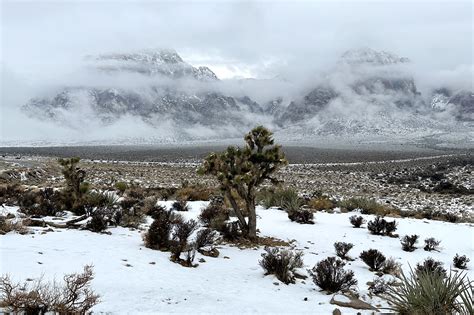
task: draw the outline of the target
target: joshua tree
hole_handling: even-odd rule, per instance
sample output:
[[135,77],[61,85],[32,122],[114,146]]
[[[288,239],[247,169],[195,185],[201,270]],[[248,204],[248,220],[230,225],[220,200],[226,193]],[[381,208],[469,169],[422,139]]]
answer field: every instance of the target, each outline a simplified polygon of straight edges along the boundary
[[81,199],[82,199],[83,193],[87,190],[84,184],[85,174],[86,176],[85,170],[80,169],[77,165],[81,159],[77,157],[66,159],[59,159],[58,161],[62,168],[61,171],[66,181],[65,195],[67,208],[69,209],[78,207]]
[[[230,146],[224,151],[220,153],[212,153],[204,160],[203,164],[199,170],[199,174],[209,174],[215,176],[219,182],[221,189],[230,203],[237,217],[243,236],[250,239],[256,239],[256,213],[255,208],[256,188],[266,180],[277,182],[271,176],[279,169],[288,163],[279,145],[275,145],[271,132],[262,126],[258,126],[250,131],[244,138],[246,144],[244,148]],[[241,209],[237,200],[237,196],[241,198],[245,204],[245,209]],[[244,217],[244,213],[248,214],[248,220]]]

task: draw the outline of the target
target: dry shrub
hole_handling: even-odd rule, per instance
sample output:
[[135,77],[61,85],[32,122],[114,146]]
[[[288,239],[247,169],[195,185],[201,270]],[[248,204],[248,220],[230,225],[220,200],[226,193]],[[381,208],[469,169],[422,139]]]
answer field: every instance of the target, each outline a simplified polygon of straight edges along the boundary
[[385,274],[389,274],[395,276],[399,276],[401,272],[401,263],[396,262],[394,258],[387,258],[384,263],[381,271]]
[[162,210],[156,212],[153,222],[148,230],[144,235],[144,240],[145,246],[149,248],[154,249],[165,251],[169,250],[171,246],[171,233],[173,226],[174,222],[182,220],[181,216],[170,211],[164,210],[162,207]]
[[443,267],[443,263],[441,261],[437,261],[430,257],[424,260],[423,263],[418,263],[416,266],[415,272],[418,274],[423,273],[428,273],[439,274],[444,277],[448,276],[447,275],[446,269]]
[[303,252],[299,251],[295,251],[295,252],[275,247],[274,248],[264,247],[265,253],[262,254],[262,260],[259,261],[260,266],[265,270],[265,275],[273,274],[281,281],[286,284],[295,283],[295,272],[297,268],[303,268],[303,259],[302,261]]
[[351,243],[341,242],[335,242],[334,245],[336,253],[337,256],[342,259],[350,260],[350,259],[347,255],[347,254],[354,246],[355,245]]
[[391,221],[388,221],[383,218],[379,216],[378,216],[373,220],[368,222],[367,227],[367,228],[372,234],[376,235],[393,236],[393,232],[396,231],[397,227],[397,223],[395,220]]
[[186,201],[184,200],[176,200],[172,205],[171,209],[175,211],[189,211],[189,208]]
[[23,221],[24,220],[20,220],[10,219],[4,216],[0,216],[0,235],[8,233],[12,231],[14,231],[18,233],[19,234],[23,235],[28,233],[28,229],[25,225]]
[[365,222],[364,218],[361,216],[354,215],[349,218],[350,222],[353,226],[355,228],[360,228]]
[[296,210],[290,211],[288,213],[288,218],[292,221],[302,224],[314,224],[314,215],[310,210],[306,209],[300,209]]
[[371,271],[379,271],[383,267],[386,260],[386,257],[379,251],[375,249],[371,249],[367,251],[363,251],[360,255],[360,258],[369,266]]
[[85,266],[83,272],[78,274],[69,274],[64,276],[63,283],[51,282],[44,282],[41,278],[33,282],[26,282],[23,284],[12,282],[9,276],[4,276],[0,277],[0,306],[7,310],[15,313],[36,314],[42,314],[49,312],[63,314],[85,314],[94,306],[99,303],[99,295],[95,294],[91,287],[91,282],[94,278],[92,266]]
[[216,193],[216,189],[208,187],[206,187],[198,185],[192,185],[194,186],[189,186],[180,188],[176,191],[175,196],[177,200],[194,201],[203,201],[211,199],[212,196]]
[[424,240],[425,244],[424,249],[426,251],[439,251],[439,246],[441,242],[441,241],[434,239],[436,238],[431,237]]
[[201,214],[199,216],[199,220],[206,226],[219,231],[223,230],[226,222],[229,218],[229,211],[225,208],[224,203],[224,199],[221,197],[214,197],[206,208],[202,210]]
[[402,248],[404,251],[411,252],[415,250],[416,249],[415,245],[418,241],[419,236],[415,234],[413,235],[405,235],[401,240]]
[[354,274],[352,270],[344,271],[345,262],[335,257],[329,257],[317,263],[309,272],[313,278],[313,282],[317,285],[322,289],[330,293],[333,293],[341,290],[348,289],[352,286],[357,284],[357,280],[354,278]]
[[336,205],[326,196],[321,196],[319,197],[310,199],[308,203],[306,204],[311,208],[320,211],[322,210],[333,209]]
[[454,267],[458,268],[459,269],[467,269],[467,263],[471,260],[465,256],[467,255],[463,255],[461,256],[457,254],[456,255],[453,259],[453,263]]

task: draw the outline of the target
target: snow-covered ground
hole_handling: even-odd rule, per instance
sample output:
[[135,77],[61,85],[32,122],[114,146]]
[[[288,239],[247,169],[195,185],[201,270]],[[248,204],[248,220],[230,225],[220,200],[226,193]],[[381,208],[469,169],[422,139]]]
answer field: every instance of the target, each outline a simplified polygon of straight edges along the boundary
[[[144,247],[140,231],[120,228],[110,228],[111,235],[93,233],[89,231],[56,229],[42,235],[43,228],[34,228],[35,234],[21,235],[12,232],[0,237],[0,274],[10,274],[15,281],[41,277],[61,279],[64,273],[80,272],[85,264],[93,264],[96,276],[93,282],[93,289],[101,295],[101,303],[94,307],[94,312],[129,313],[255,313],[296,313],[329,314],[337,307],[345,314],[358,313],[353,309],[342,308],[329,303],[332,296],[324,294],[309,278],[291,285],[285,285],[272,276],[265,276],[258,262],[264,249],[241,249],[227,245],[218,246],[220,253],[218,258],[204,257],[197,253],[195,263],[201,258],[207,260],[196,268],[186,268],[169,260],[169,253],[152,250]],[[467,273],[474,279],[474,226],[467,224],[456,224],[436,221],[409,219],[397,219],[399,235],[420,234],[419,248],[412,252],[403,252],[398,238],[394,238],[371,235],[366,228],[356,229],[351,226],[348,218],[355,213],[315,213],[315,225],[302,225],[290,221],[285,212],[275,209],[266,210],[258,207],[258,226],[263,236],[271,236],[290,241],[295,239],[296,248],[304,251],[305,270],[311,268],[319,261],[329,256],[335,256],[333,244],[338,241],[350,242],[356,246],[348,253],[353,258],[358,257],[361,251],[374,248],[402,263],[405,271],[428,257],[444,262],[446,270],[452,268],[452,260],[456,253],[470,257]],[[371,300],[367,295],[367,281],[371,281],[375,276],[359,258],[344,267],[354,271],[362,298],[375,305],[386,305],[378,298]],[[442,241],[440,252],[427,252],[423,250],[423,239],[433,237]],[[183,214],[187,219],[196,218],[207,202],[190,202],[191,210]],[[14,212],[16,208],[7,208],[2,211]],[[369,215],[365,215],[366,221],[373,218]],[[162,202],[165,206],[170,206],[171,202]]]

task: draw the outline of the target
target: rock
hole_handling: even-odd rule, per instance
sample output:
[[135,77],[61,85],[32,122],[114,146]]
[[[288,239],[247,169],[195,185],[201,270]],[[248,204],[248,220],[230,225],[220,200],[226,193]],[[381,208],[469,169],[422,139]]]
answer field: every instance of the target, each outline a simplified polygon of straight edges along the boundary
[[203,258],[200,258],[199,261],[201,263],[203,263],[207,261]]
[[274,285],[279,286],[279,282],[273,282]]
[[330,301],[330,305],[331,304],[337,305],[343,307],[348,307],[356,309],[371,310],[379,311],[378,310],[378,309],[367,303],[363,301],[351,294],[346,293],[348,294],[334,294]]
[[218,257],[220,253],[216,248],[213,248],[209,250],[201,249],[198,250],[199,253],[205,256],[216,258]]
[[332,313],[334,315],[342,315],[341,311],[337,308],[335,308]]

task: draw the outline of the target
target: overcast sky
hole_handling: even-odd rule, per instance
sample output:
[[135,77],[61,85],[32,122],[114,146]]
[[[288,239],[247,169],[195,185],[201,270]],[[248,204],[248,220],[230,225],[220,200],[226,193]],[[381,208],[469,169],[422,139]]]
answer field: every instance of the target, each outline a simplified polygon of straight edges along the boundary
[[63,69],[85,55],[106,52],[123,52],[162,47],[176,49],[185,60],[195,65],[208,65],[222,78],[239,76],[248,77],[270,77],[286,71],[295,71],[320,68],[332,64],[343,51],[353,48],[364,47],[390,51],[409,58],[420,67],[428,69],[454,69],[460,66],[472,65],[472,50],[473,14],[471,1],[439,1],[346,1],[342,2],[326,1],[261,1],[257,2],[243,1],[108,1],[14,1],[2,0],[1,26],[2,30],[2,64],[10,71],[26,74],[33,69],[45,71],[56,69]]

